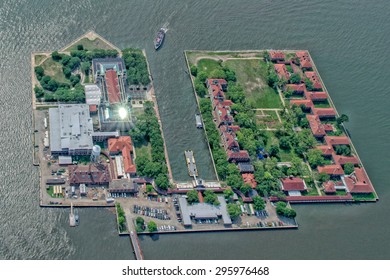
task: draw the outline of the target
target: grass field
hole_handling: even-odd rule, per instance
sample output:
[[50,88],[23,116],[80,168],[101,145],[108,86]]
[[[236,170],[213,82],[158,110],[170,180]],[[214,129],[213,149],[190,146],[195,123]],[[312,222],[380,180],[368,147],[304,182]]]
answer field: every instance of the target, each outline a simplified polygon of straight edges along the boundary
[[282,108],[282,104],[280,98],[274,89],[268,86],[267,81],[268,70],[267,65],[263,60],[257,59],[245,59],[239,60],[229,60],[223,63],[224,65],[236,72],[237,80],[243,87],[245,91],[247,100],[253,107],[258,108]]
[[256,120],[257,124],[261,125],[261,127],[266,128],[276,128],[277,125],[280,124],[279,120],[275,111],[270,111],[256,110],[255,115],[256,113]]
[[151,146],[149,142],[147,145],[139,145],[135,146],[135,150],[136,156],[140,156],[141,157],[145,156],[149,158],[149,159],[153,159],[151,157]]
[[36,55],[34,56],[35,64],[35,65],[39,65],[46,57],[46,55]]
[[77,49],[77,45],[83,44],[84,49],[90,50],[97,49],[112,49],[109,45],[102,41],[101,39],[97,38],[93,40],[89,40],[88,38],[83,38],[75,44],[66,49],[66,51],[78,50]]
[[198,62],[198,70],[199,72],[202,71],[206,72],[208,75],[214,70],[216,69],[220,69],[221,68],[217,60],[209,59],[200,59]]
[[62,66],[59,62],[55,62],[52,58],[48,58],[41,66],[44,68],[45,74],[50,76],[56,80],[63,83],[68,83],[69,85],[69,80],[66,79],[64,74],[63,73]]

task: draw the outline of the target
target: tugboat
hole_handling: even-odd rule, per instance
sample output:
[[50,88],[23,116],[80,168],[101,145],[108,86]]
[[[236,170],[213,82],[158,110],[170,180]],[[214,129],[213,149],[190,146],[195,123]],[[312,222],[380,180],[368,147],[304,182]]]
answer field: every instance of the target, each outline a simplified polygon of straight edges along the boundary
[[154,42],[155,50],[158,50],[161,46],[163,42],[165,36],[166,30],[164,28],[160,28],[160,29],[157,34],[156,39],[155,37]]

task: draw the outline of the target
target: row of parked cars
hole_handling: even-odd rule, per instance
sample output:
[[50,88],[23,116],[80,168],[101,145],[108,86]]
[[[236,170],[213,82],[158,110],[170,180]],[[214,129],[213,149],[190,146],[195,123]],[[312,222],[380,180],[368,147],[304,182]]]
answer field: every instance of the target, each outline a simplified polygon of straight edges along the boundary
[[164,226],[159,226],[158,229],[158,231],[172,231],[178,229],[174,226],[168,225],[162,225]]
[[133,213],[159,219],[162,220],[170,220],[170,218],[166,210],[162,209],[153,208],[149,207],[143,206],[134,205],[133,209]]

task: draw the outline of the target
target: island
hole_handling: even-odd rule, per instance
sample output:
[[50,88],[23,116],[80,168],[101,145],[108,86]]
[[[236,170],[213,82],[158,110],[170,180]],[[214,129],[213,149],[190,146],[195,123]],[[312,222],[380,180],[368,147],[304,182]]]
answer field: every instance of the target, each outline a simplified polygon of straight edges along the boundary
[[296,203],[377,201],[378,197],[344,126],[349,116],[338,114],[311,58],[308,51],[184,51],[185,59],[199,111],[194,117],[194,129],[204,129],[205,140],[211,155],[217,180],[203,180],[196,167],[196,155],[190,150],[183,151],[183,167],[188,167],[188,181],[175,181],[172,174],[152,78],[144,50],[130,48],[120,49],[91,30],[61,50],[32,53],[33,164],[39,167],[40,181],[40,206],[45,207],[71,207],[72,227],[78,224],[77,207],[107,207],[115,210],[118,234],[129,236],[137,259],[144,259],[137,236],[142,234],[186,233],[191,232],[283,229],[297,229],[296,212],[290,205]]

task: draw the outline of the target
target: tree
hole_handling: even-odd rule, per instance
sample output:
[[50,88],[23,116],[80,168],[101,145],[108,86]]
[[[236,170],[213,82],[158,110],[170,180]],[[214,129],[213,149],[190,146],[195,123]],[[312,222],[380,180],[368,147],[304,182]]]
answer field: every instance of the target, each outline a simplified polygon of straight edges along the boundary
[[336,146],[335,147],[335,151],[337,155],[350,156],[351,154],[351,150],[349,146],[350,145],[338,145]]
[[291,147],[290,141],[289,137],[285,136],[284,136],[279,139],[279,145],[281,149],[285,150],[289,150]]
[[321,174],[320,172],[317,176],[317,180],[321,183],[323,183],[329,180],[330,178],[331,177],[327,174],[323,172]]
[[195,76],[196,77],[198,72],[198,68],[194,65],[191,65],[190,68],[191,75]]
[[214,69],[209,75],[210,78],[219,79],[226,79],[226,75],[224,71],[221,69]]
[[155,177],[155,182],[158,187],[162,189],[167,190],[169,186],[169,180],[166,174],[161,173],[159,174],[158,175],[156,179]]
[[276,145],[271,145],[270,150],[269,148],[269,152],[270,156],[274,157],[278,157],[278,155],[280,151],[278,146]]
[[36,76],[38,80],[41,80],[44,75],[44,68],[41,66],[36,66],[34,69]]
[[353,172],[354,172],[354,164],[349,162],[344,165],[344,170],[345,174],[349,175],[350,174]]
[[247,195],[252,189],[251,185],[247,183],[243,184],[240,188],[240,191],[245,195]]
[[78,44],[77,46],[77,50],[84,50],[84,48],[82,44]]
[[236,204],[231,203],[227,204],[227,207],[228,213],[233,220],[237,218],[241,215],[241,210],[239,206]]
[[198,95],[198,96],[203,97],[207,94],[207,91],[203,83],[200,82],[195,80],[194,86],[195,84],[195,90]]
[[146,187],[146,192],[149,193],[154,192],[153,186],[149,184],[147,184]]
[[144,219],[141,217],[137,217],[136,220],[136,224],[138,224],[143,225],[144,223]]
[[349,121],[349,117],[347,115],[343,114],[341,116],[336,119],[338,125],[340,125],[345,122],[348,122]]
[[36,98],[40,98],[44,96],[44,90],[38,86],[36,85],[35,84],[34,90]]
[[155,222],[154,221],[150,221],[148,224],[148,230],[149,232],[153,232],[157,231],[157,226]]
[[53,51],[55,52],[52,52],[51,56],[54,61],[59,61],[61,60],[63,55],[58,53],[58,51]]
[[71,75],[70,77],[70,81],[73,87],[77,84],[79,83],[81,78],[79,74],[75,75]]
[[203,194],[204,198],[204,201],[207,203],[211,204],[218,205],[220,204],[218,200],[217,201],[217,196],[214,192],[210,190],[206,190],[206,192],[205,190]]
[[188,203],[192,204],[195,203],[199,202],[199,199],[198,194],[196,190],[192,190],[188,192],[187,193],[187,199]]
[[318,166],[324,165],[325,161],[322,154],[322,151],[318,149],[312,149],[308,151],[307,156],[308,161],[311,167],[314,168]]
[[205,83],[207,78],[208,78],[208,76],[206,72],[202,71],[200,71],[199,73],[198,71],[197,78],[201,83]]
[[291,75],[290,78],[290,82],[294,84],[299,84],[301,81],[301,76],[299,74],[295,73]]
[[309,162],[310,166],[314,168],[320,165],[324,165],[325,164],[325,160],[323,156],[322,155],[322,151],[318,149],[312,149],[308,151],[307,156],[307,161]]
[[231,199],[229,198],[233,197],[234,193],[232,190],[233,189],[228,188],[223,191],[224,197],[227,199]]
[[259,211],[265,209],[265,202],[262,197],[258,196],[254,196],[256,197],[253,197],[254,207],[255,210]]
[[71,76],[72,72],[70,68],[68,67],[63,67],[63,72],[66,78],[69,79]]
[[89,75],[90,67],[91,67],[91,63],[87,61],[86,62],[82,62],[80,67],[82,72],[86,74],[84,75]]
[[309,78],[305,78],[305,80],[304,80],[307,90],[312,91],[314,89],[313,84],[313,83]]

